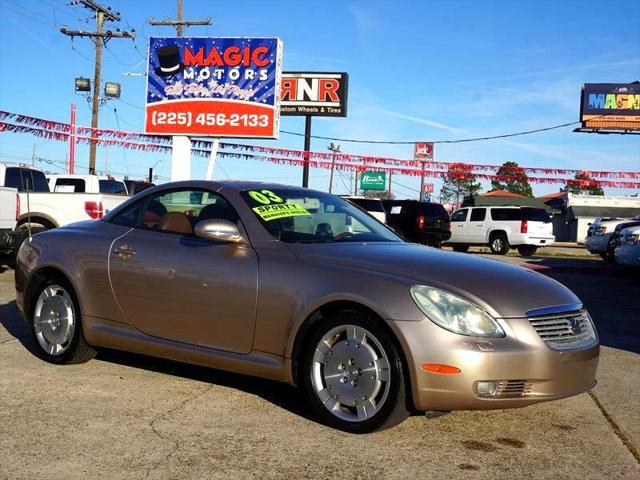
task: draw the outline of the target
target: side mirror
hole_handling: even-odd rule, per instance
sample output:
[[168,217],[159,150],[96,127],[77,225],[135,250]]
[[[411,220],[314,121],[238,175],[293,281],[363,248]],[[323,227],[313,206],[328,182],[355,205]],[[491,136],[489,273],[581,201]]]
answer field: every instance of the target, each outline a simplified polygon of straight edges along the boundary
[[207,240],[219,242],[234,243],[241,243],[242,237],[238,228],[236,225],[229,221],[220,219],[210,219],[208,220],[203,220],[197,223],[194,229],[194,232],[197,237]]

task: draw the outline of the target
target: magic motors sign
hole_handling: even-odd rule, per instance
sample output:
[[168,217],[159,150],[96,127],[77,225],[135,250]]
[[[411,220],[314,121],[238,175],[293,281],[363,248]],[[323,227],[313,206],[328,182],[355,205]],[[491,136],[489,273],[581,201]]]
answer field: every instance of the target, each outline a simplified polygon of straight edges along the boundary
[[585,84],[582,91],[581,110],[581,120],[584,128],[623,130],[640,130],[640,82],[631,84]]
[[145,133],[150,134],[211,136],[222,137],[278,138],[279,132],[280,93],[282,60],[282,42],[276,38],[199,38],[152,37],[149,42],[145,120]]
[[347,117],[348,74],[343,72],[339,73],[315,72],[283,72],[282,77],[280,111],[281,115],[300,116],[324,116]]

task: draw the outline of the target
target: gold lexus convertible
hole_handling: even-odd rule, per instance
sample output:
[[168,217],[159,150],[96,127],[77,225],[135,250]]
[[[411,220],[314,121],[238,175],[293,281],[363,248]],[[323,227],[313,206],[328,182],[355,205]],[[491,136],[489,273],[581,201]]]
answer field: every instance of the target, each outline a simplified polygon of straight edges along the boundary
[[319,418],[329,425],[351,432],[366,432],[400,423],[412,411],[513,408],[579,394],[594,387],[599,353],[598,337],[590,316],[573,292],[539,273],[496,261],[407,243],[387,227],[352,204],[336,196],[307,189],[265,183],[186,181],[162,185],[142,192],[98,220],[79,223],[37,234],[19,249],[16,271],[17,303],[31,331],[40,356],[56,364],[87,362],[99,347],[123,350],[287,382],[304,389]]

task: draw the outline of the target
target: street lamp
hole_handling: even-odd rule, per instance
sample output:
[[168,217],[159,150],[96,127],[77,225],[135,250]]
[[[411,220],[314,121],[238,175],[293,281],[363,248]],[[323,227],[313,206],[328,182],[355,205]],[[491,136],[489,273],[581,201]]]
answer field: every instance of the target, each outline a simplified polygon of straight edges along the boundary
[[121,90],[121,86],[119,83],[111,82],[106,82],[105,84],[104,93],[106,97],[117,98],[121,97],[120,96]]
[[75,91],[78,92],[90,92],[91,90],[91,84],[90,79],[82,77],[77,77],[79,78],[75,78]]

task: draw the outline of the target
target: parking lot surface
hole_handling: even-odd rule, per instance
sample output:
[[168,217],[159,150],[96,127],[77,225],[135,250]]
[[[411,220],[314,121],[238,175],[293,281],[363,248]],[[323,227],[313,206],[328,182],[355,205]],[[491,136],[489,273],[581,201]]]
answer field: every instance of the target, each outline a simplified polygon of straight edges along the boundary
[[453,413],[430,420],[417,414],[394,429],[367,435],[351,435],[325,427],[316,422],[303,396],[292,387],[263,380],[119,352],[101,352],[96,359],[86,364],[60,367],[47,364],[31,354],[31,336],[16,310],[12,268],[0,265],[0,478],[14,479],[135,478],[258,478],[262,479],[349,478],[640,479],[640,407],[640,341],[638,297],[640,290],[637,274],[594,260],[487,256],[495,260],[514,262],[552,277],[573,289],[591,310],[603,343],[598,385],[593,393],[516,410]]

